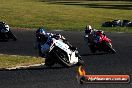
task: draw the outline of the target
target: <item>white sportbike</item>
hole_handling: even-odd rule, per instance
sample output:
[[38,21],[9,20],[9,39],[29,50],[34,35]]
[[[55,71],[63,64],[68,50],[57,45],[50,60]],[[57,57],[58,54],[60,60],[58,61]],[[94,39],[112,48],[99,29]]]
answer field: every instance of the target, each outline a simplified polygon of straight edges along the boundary
[[48,51],[45,61],[45,65],[50,67],[56,63],[58,63],[62,65],[63,66],[70,67],[76,65],[82,65],[84,62],[81,57],[78,53],[77,49],[76,48],[72,49],[71,49],[69,45],[63,42],[63,40],[59,39],[58,40],[54,38],[51,38],[52,43],[51,44],[48,42],[47,42],[42,46],[41,47],[42,49],[47,46],[48,47],[49,45],[49,50],[47,47],[47,53]]

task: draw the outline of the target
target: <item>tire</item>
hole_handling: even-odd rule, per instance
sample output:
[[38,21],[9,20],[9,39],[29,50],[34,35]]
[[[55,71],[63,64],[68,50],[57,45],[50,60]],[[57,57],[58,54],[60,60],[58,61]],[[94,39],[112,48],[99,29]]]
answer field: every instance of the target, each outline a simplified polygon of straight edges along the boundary
[[94,46],[93,45],[89,45],[90,50],[92,53],[96,53],[96,50]]
[[108,51],[110,53],[115,54],[116,53],[115,49],[113,49],[112,45],[106,42],[105,43],[108,48],[107,52]]
[[12,39],[13,37],[13,41],[17,41],[17,39],[15,35],[13,35]]
[[45,65],[48,67],[50,67],[54,65],[55,63],[52,59],[48,58],[46,59],[45,60]]
[[13,41],[16,41],[17,39],[15,35],[13,34],[11,34],[11,39],[12,37]]
[[17,39],[15,35],[10,31],[8,33],[9,38],[12,39],[14,40],[12,41],[16,41]]
[[45,65],[48,67],[50,67],[54,65],[55,63],[55,58],[54,60],[55,57],[51,54],[53,53],[49,53],[46,58],[45,61]]
[[111,53],[114,54],[116,53],[115,49],[114,49],[111,47],[110,46]]

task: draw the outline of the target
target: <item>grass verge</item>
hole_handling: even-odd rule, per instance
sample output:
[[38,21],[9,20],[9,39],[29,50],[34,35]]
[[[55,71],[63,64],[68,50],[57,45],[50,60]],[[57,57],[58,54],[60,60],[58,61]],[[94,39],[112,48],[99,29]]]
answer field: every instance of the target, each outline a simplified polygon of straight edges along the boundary
[[[72,30],[76,31],[77,30],[84,30],[85,26],[88,24],[92,25],[94,28],[99,29],[106,31],[113,32],[113,31],[120,32],[132,32],[132,28],[130,27],[115,27],[109,28],[101,27],[102,22],[115,20],[118,19],[122,20],[126,19],[132,21],[132,2],[124,1],[76,1],[59,1],[52,0],[52,2],[49,0],[0,0],[0,21],[4,21],[8,23],[11,27],[26,28],[37,28],[41,26],[43,26],[48,30],[60,29],[63,30]],[[39,58],[24,56],[16,56],[4,55],[0,55],[0,68],[15,67],[13,66],[22,65],[27,65],[39,63],[43,62],[43,58]]]
[[39,57],[23,56],[15,55],[9,55],[1,54],[0,57],[0,69],[5,68],[9,68],[19,66],[26,66],[34,64],[40,64],[44,62],[44,59],[43,59]]
[[[132,2],[124,1],[78,1],[54,1],[52,0],[52,2],[49,0],[0,0],[0,17],[1,21],[6,21],[11,27],[30,28],[37,28],[41,26],[43,26],[48,30],[60,29],[63,30],[75,30],[73,31],[80,30],[84,30],[85,25],[89,24],[93,26],[93,27],[97,29],[101,28],[102,29],[102,30],[109,29],[113,31],[128,31],[128,32],[132,30],[132,28],[121,28],[123,27],[117,28],[102,28],[101,27],[102,22],[116,20],[116,19],[125,20],[123,19],[131,20],[132,22]],[[110,30],[105,30],[108,31]]]

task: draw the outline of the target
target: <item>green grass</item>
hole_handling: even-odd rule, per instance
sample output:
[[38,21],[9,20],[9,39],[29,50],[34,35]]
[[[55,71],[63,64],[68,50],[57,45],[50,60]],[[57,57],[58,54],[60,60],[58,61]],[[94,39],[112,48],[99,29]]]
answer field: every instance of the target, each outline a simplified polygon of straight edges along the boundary
[[[124,20],[122,19],[127,19],[132,21],[132,2],[118,1],[72,1],[68,1],[42,0],[0,0],[0,21],[4,21],[8,23],[11,27],[16,28],[37,28],[41,26],[45,27],[48,30],[60,29],[63,30],[84,30],[85,26],[88,24],[92,25],[93,27],[97,29],[101,29],[105,31],[115,31],[132,32],[132,28],[124,27],[117,27],[109,28],[101,27],[101,23],[107,21],[111,21],[117,19]],[[26,65],[43,62],[43,58],[39,58],[24,56],[16,56],[4,55],[0,55],[0,68],[13,67],[19,65]]]
[[6,55],[0,55],[0,68],[8,68],[18,66],[25,66],[35,64],[39,64],[44,62],[44,59],[43,59],[39,57],[40,58],[28,56],[20,56],[16,55],[18,56]]
[[91,25],[95,28],[100,28],[104,30],[110,29],[110,30],[127,31],[131,31],[131,28],[102,28],[100,27],[102,22],[109,21],[116,19],[120,19],[121,20],[125,19],[132,20],[132,2],[116,1],[117,2],[111,1],[87,1],[71,1],[49,2],[51,0],[46,0],[47,2],[44,2],[45,0],[0,0],[0,20],[2,21],[6,21],[11,27],[28,28],[37,28],[41,26],[45,27],[48,30],[60,29],[63,30],[83,30],[85,26],[85,25],[89,24]]

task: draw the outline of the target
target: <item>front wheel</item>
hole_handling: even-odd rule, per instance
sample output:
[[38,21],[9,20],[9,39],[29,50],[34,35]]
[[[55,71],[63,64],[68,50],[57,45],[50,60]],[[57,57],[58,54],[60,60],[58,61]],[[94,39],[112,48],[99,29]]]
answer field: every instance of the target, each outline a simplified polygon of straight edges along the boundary
[[0,41],[7,42],[8,41],[8,37],[6,33],[0,33]]
[[45,61],[45,65],[49,67],[53,66],[55,63],[55,62],[50,56],[46,58]]
[[49,67],[53,66],[54,65],[54,61],[47,59],[45,61],[45,65]]
[[108,52],[114,54],[116,53],[115,49],[113,49],[112,45],[109,43],[105,43],[108,48]]
[[10,31],[8,33],[9,38],[12,39],[14,40],[12,41],[16,41],[17,39],[15,35]]

